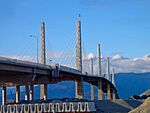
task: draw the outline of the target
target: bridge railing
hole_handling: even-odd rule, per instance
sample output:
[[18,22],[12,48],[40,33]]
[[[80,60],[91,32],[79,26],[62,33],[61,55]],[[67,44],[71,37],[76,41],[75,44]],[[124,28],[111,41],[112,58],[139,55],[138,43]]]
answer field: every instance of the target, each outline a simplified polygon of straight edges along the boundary
[[11,58],[4,57],[0,57],[0,62],[13,64],[18,63],[18,64],[22,64],[28,66],[37,66],[40,67],[38,66],[43,67],[46,68],[44,67],[50,68],[50,65],[44,65],[40,63],[38,63],[27,61],[20,60]]
[[[75,74],[80,75],[91,76],[96,77],[99,75],[97,74],[92,74],[94,75],[87,73],[89,72],[80,72],[79,70],[65,66],[57,64],[56,64],[51,67],[54,69],[58,68],[60,71],[65,71],[66,72]],[[108,79],[105,77],[105,74],[100,76],[103,78],[104,78]]]
[[59,68],[61,71],[70,72],[71,73],[80,75],[83,74],[83,72],[82,74],[79,70],[68,67],[60,65],[59,64]]

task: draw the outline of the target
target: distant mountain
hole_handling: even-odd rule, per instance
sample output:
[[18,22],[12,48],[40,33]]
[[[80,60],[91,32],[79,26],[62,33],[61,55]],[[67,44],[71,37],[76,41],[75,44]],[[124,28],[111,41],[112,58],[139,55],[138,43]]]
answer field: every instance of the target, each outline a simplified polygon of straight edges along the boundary
[[[133,95],[138,95],[142,93],[148,89],[150,89],[150,73],[120,73],[115,75],[115,81],[116,85],[120,98],[124,98],[126,99],[132,96]],[[48,98],[64,98],[66,97],[73,98],[75,94],[75,83],[73,81],[69,81],[67,82],[63,82],[55,84],[50,84],[48,87]],[[86,83],[84,83],[84,87],[85,97],[86,99],[90,99],[90,84]],[[7,98],[10,99],[15,99],[15,88],[8,88],[7,91]],[[34,95],[35,93],[35,98],[38,99],[39,97],[39,86],[37,86],[36,85]],[[21,97],[23,100],[24,96],[24,87],[21,87]],[[97,88],[95,88],[95,96],[97,99]],[[0,97],[1,95],[1,90],[0,92]],[[1,102],[1,97],[0,100]]]
[[128,98],[133,95],[139,95],[148,89],[150,89],[150,73],[118,73],[120,74],[116,74],[115,79],[116,86],[119,93],[119,96],[122,98]]

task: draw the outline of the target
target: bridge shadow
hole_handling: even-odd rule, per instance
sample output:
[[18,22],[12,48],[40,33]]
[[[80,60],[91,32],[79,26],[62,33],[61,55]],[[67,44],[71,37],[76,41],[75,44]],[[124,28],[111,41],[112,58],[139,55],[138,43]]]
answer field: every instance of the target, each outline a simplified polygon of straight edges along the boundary
[[135,100],[125,100],[125,102],[129,104],[132,108],[135,108],[141,105],[143,103],[141,101]]
[[[101,113],[127,113],[131,110],[133,109],[132,106],[134,103],[131,103],[134,101],[128,102],[130,101],[127,102],[123,100],[119,99],[120,100],[105,100],[95,101],[96,110]],[[129,103],[131,104],[128,104]]]

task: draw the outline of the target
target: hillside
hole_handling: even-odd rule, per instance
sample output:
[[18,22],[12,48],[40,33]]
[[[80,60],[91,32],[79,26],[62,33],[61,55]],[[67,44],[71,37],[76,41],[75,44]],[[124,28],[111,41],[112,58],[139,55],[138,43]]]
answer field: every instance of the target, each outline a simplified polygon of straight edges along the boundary
[[143,104],[138,107],[135,109],[129,112],[130,113],[150,113],[150,97],[146,99]]

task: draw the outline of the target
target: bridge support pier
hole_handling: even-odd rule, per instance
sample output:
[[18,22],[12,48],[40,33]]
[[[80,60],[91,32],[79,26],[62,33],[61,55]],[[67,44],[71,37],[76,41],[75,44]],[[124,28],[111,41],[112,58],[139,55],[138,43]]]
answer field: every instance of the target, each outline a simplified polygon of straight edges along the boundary
[[16,102],[17,104],[20,100],[20,86],[16,86]]
[[42,99],[46,100],[47,98],[47,84],[43,84],[41,85],[40,86],[40,99]]
[[98,100],[102,100],[103,99],[102,96],[103,93],[102,88],[102,80],[101,80],[99,81],[98,82]]
[[113,92],[112,97],[114,101],[116,98],[116,91],[114,89]]
[[25,86],[25,100],[29,100],[29,85],[27,83]]
[[30,87],[30,100],[33,100],[34,98],[34,85],[31,84]]
[[111,94],[110,87],[110,83],[107,83],[107,100],[111,100]]
[[76,91],[75,97],[79,99],[83,99],[84,98],[84,94],[83,83],[82,81],[76,81],[75,84],[75,93]]
[[44,99],[44,84],[40,84],[40,99]]
[[91,100],[92,100],[96,99],[94,97],[94,85],[91,84]]
[[2,88],[2,105],[5,105],[6,103],[6,87],[4,85]]
[[44,100],[48,99],[47,98],[47,84],[44,84]]

